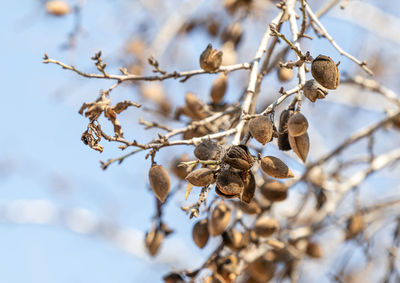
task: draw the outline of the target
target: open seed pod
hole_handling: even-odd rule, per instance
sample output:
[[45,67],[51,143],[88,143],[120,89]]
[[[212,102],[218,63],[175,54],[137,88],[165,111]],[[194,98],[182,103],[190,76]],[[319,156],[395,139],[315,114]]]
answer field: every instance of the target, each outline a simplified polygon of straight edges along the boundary
[[208,224],[208,220],[206,219],[204,219],[197,222],[196,223],[193,227],[192,234],[193,240],[195,243],[199,248],[203,248],[207,243],[209,238]]
[[229,198],[236,197],[240,195],[244,189],[244,185],[242,180],[239,174],[235,172],[231,169],[223,169],[218,175],[216,181],[216,193],[224,197]]
[[240,195],[240,200],[246,203],[251,203],[249,202],[253,199],[256,187],[255,178],[252,172],[250,170],[248,171],[242,171],[240,174],[241,179],[242,179],[244,186],[244,188]]
[[214,237],[222,234],[225,230],[229,224],[231,216],[231,213],[229,207],[222,201],[217,204],[213,209],[211,213],[210,218],[208,225],[210,235]]
[[363,231],[365,226],[362,214],[360,212],[356,212],[355,214],[350,217],[347,223],[346,238],[346,240],[349,239],[353,238]]
[[264,172],[270,176],[277,178],[290,178],[294,177],[293,173],[290,170],[285,163],[284,163],[279,159],[273,156],[267,156],[261,159],[261,167]]
[[280,116],[279,128],[278,141],[278,146],[280,150],[287,151],[291,149],[288,138],[288,132],[287,125],[289,118],[293,115],[294,111],[293,110],[285,109],[287,110],[283,110]]
[[243,213],[251,215],[255,214],[259,214],[261,211],[261,209],[257,203],[253,200],[249,202],[251,203],[239,202],[236,203],[238,207]]
[[266,259],[262,256],[253,261],[253,262],[249,263],[246,269],[246,272],[253,278],[258,282],[267,282],[271,279],[273,278],[275,271],[275,266],[273,262]]
[[218,145],[215,141],[211,140],[207,139],[209,140],[204,140],[199,144],[196,147],[194,151],[194,155],[200,160],[215,160],[219,159],[220,149]]
[[281,67],[280,66],[277,73],[279,81],[284,82],[288,81],[288,80],[292,79],[293,75],[293,70],[289,68]]
[[306,118],[303,114],[299,113],[295,114],[289,118],[287,128],[288,126],[288,131],[289,135],[293,137],[297,137],[302,135],[306,133],[308,128],[308,122]]
[[215,182],[214,171],[208,168],[200,168],[189,173],[185,179],[193,185],[202,187],[207,186]]
[[208,44],[207,48],[203,51],[200,57],[200,66],[204,71],[209,72],[214,72],[218,70],[221,65],[222,61],[222,55],[223,55],[221,51],[217,51],[216,49],[212,49],[212,45]]
[[213,83],[212,86],[210,95],[212,103],[214,104],[218,104],[223,98],[226,92],[227,86],[227,77],[225,73],[221,73]]
[[252,136],[259,142],[264,145],[268,142],[271,141],[273,133],[273,125],[271,121],[268,117],[264,116],[258,116],[255,118],[250,120],[249,125],[249,129]]
[[149,172],[149,177],[150,185],[154,193],[159,200],[163,203],[166,199],[169,193],[170,189],[170,179],[167,171],[163,166],[159,165],[155,165],[153,166],[152,166]]
[[287,197],[287,193],[288,187],[284,184],[276,180],[271,179],[267,179],[264,183],[260,188],[260,190],[263,196],[270,201],[274,202],[281,201],[285,200]]
[[188,173],[187,171],[187,167],[181,166],[179,166],[181,162],[185,162],[189,161],[188,155],[186,154],[181,155],[181,156],[174,159],[171,164],[170,169],[179,179],[184,180]]
[[321,99],[325,98],[328,93],[328,89],[327,89],[322,86],[316,81],[313,79],[307,81],[306,82],[303,88],[303,92],[306,97],[312,102],[315,102],[316,100],[317,99]]
[[253,157],[251,155],[246,145],[232,145],[228,151],[227,152],[224,158],[224,162],[230,165],[234,168],[239,169],[245,171],[249,170],[253,165],[254,161]]
[[254,228],[255,233],[259,236],[263,237],[267,237],[271,235],[276,231],[279,230],[280,226],[278,221],[274,219],[269,217],[263,216],[256,221]]
[[308,134],[307,132],[301,136],[293,137],[289,135],[289,142],[293,150],[300,159],[301,159],[305,164],[307,156],[309,152],[310,143]]
[[145,245],[147,249],[151,256],[155,256],[156,255],[163,240],[165,236],[163,232],[159,231],[155,228],[154,228],[147,233],[146,232],[145,241]]
[[339,82],[339,72],[337,66],[329,56],[320,55],[312,61],[311,68],[311,72],[314,79],[324,87],[330,89],[337,89]]
[[308,256],[315,258],[321,258],[323,256],[322,251],[320,245],[314,242],[309,242],[307,243],[306,252]]

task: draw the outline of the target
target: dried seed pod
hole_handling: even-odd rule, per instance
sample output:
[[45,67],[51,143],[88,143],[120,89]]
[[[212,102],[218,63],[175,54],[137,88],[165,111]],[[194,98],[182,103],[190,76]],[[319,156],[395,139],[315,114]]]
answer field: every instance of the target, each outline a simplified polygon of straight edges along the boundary
[[303,114],[299,113],[297,113],[289,118],[287,128],[288,126],[288,132],[290,136],[295,137],[305,134],[308,128],[308,122],[306,118]]
[[189,131],[184,132],[183,137],[185,139],[190,139],[194,137],[200,137],[209,134],[209,130],[205,127],[204,126],[200,126],[192,130],[187,130]]
[[263,237],[267,237],[271,235],[276,231],[279,230],[280,226],[278,221],[272,218],[263,216],[256,221],[254,228],[255,233],[259,236]]
[[180,274],[173,272],[172,272],[164,276],[163,277],[164,283],[183,283],[185,282],[183,278]]
[[322,251],[320,245],[314,242],[309,242],[307,243],[306,252],[308,256],[315,258],[320,258],[324,255],[322,255]]
[[293,173],[290,170],[285,163],[284,163],[279,159],[273,156],[267,156],[261,159],[261,167],[264,172],[269,175],[276,178],[290,178],[294,177]]
[[240,174],[240,176],[242,180],[244,185],[244,189],[242,191],[240,195],[240,200],[246,203],[251,203],[249,202],[253,199],[256,187],[255,178],[252,172],[250,171],[242,171]]
[[193,240],[195,243],[199,248],[203,248],[207,243],[209,238],[208,224],[208,220],[206,219],[204,219],[197,222],[196,223],[193,227],[192,234]]
[[213,82],[210,94],[211,100],[213,104],[218,104],[223,98],[226,92],[227,86],[227,77],[225,73],[221,73],[221,75]]
[[228,169],[223,169],[218,175],[216,181],[216,191],[219,195],[230,198],[230,197],[234,197],[239,196],[242,192],[244,188],[244,185],[242,180],[239,174],[238,174],[232,170]]
[[215,182],[214,171],[208,168],[200,168],[189,173],[185,179],[193,185],[202,187],[207,186]]
[[293,137],[289,135],[289,142],[293,150],[301,160],[305,163],[309,150],[310,145],[308,133],[307,132],[301,136]]
[[145,245],[151,256],[155,256],[156,255],[163,240],[165,235],[160,231],[159,231],[155,228],[154,228],[147,233],[146,232],[145,241]]
[[168,173],[163,166],[159,165],[153,165],[149,171],[149,175],[150,185],[154,193],[159,200],[163,203],[167,197],[170,190],[170,179]]
[[329,56],[320,55],[312,61],[311,70],[312,75],[316,81],[326,88],[331,89],[337,89],[339,82],[339,72],[337,66]]
[[222,276],[226,283],[232,283],[235,281],[236,277],[238,260],[236,256],[234,254],[230,254],[230,255],[220,258],[217,259],[217,272]]
[[264,116],[258,116],[255,118],[250,120],[249,125],[249,129],[252,136],[259,142],[264,145],[268,142],[271,141],[273,133],[273,125],[271,121],[268,117]]
[[288,132],[287,125],[288,121],[295,111],[287,109],[283,111],[282,112],[280,116],[279,128],[278,141],[278,146],[280,150],[286,151],[291,149],[288,138]]
[[204,103],[197,98],[193,93],[192,93],[187,92],[185,96],[185,106],[187,107],[187,111],[185,114],[189,117],[196,120],[202,119],[207,117],[209,115],[205,112],[204,107]]
[[284,82],[288,81],[288,80],[292,79],[293,75],[293,70],[289,68],[281,67],[280,66],[277,73],[279,81]]
[[274,202],[278,201],[282,201],[286,199],[287,197],[287,193],[288,187],[284,184],[276,180],[271,179],[267,179],[264,183],[260,188],[260,190],[263,196],[270,201]]
[[231,216],[231,213],[229,207],[223,202],[219,202],[213,209],[211,213],[209,223],[208,229],[210,233],[210,235],[214,237],[222,234],[225,230],[229,224]]
[[230,41],[232,42],[235,48],[236,48],[240,41],[243,33],[242,28],[239,22],[234,22],[226,27],[223,31],[221,35],[221,38],[224,43]]
[[200,57],[200,66],[204,71],[209,72],[214,72],[218,70],[221,65],[222,61],[222,52],[217,50],[213,49],[211,44],[208,44],[207,48],[203,51]]
[[254,162],[253,158],[249,152],[247,146],[243,145],[232,145],[226,154],[224,158],[224,162],[228,164],[234,168],[239,169],[244,171],[249,170],[252,166]]
[[353,238],[358,235],[358,234],[364,230],[364,222],[362,214],[360,212],[356,212],[355,214],[350,217],[347,223],[346,238],[346,240],[349,239]]
[[64,1],[60,0],[51,0],[46,3],[46,8],[47,12],[53,15],[58,16],[62,16],[69,13],[71,10],[71,9],[68,3]]
[[197,145],[194,151],[194,155],[200,160],[217,160],[219,157],[220,152],[220,148],[216,142],[212,140],[204,140],[199,144]]
[[257,203],[253,200],[249,203],[239,202],[236,203],[239,209],[245,213],[250,215],[255,214],[259,214],[261,211],[261,209]]
[[231,230],[227,231],[225,231],[222,235],[223,240],[224,244],[232,250],[236,251],[240,249],[245,247],[245,246],[243,242],[243,234],[237,230],[233,228]]
[[267,282],[271,279],[273,278],[275,271],[275,266],[273,262],[266,259],[262,256],[247,265],[246,271],[248,274],[258,282]]
[[328,89],[327,89],[322,86],[316,81],[313,79],[307,81],[306,82],[303,88],[303,92],[304,94],[310,101],[315,102],[317,98],[318,99],[322,99],[325,98],[328,93]]
[[187,170],[187,168],[183,166],[179,166],[181,162],[185,162],[189,161],[188,155],[186,154],[184,154],[179,157],[174,159],[171,164],[170,169],[179,179],[184,180],[188,173]]

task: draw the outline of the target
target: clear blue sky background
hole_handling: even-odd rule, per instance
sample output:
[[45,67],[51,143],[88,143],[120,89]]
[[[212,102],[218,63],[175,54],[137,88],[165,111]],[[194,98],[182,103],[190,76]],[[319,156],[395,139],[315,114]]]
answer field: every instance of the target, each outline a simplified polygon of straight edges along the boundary
[[[68,211],[78,208],[85,209],[103,221],[113,223],[119,227],[129,228],[136,233],[135,249],[131,254],[124,251],[109,241],[95,236],[75,233],[58,222],[52,225],[20,224],[5,222],[0,223],[0,282],[63,283],[82,282],[159,282],[162,275],[174,267],[195,267],[217,242],[211,242],[204,251],[199,251],[190,240],[192,223],[179,208],[183,195],[179,194],[170,202],[166,211],[166,222],[176,230],[176,234],[166,241],[158,258],[152,260],[142,252],[143,232],[149,229],[154,211],[154,198],[148,189],[147,172],[150,166],[149,162],[144,163],[142,154],[125,161],[122,166],[112,165],[108,171],[101,171],[98,161],[120,155],[112,144],[104,144],[106,149],[103,155],[91,150],[80,141],[80,137],[88,121],[77,113],[82,102],[94,100],[97,96],[99,89],[110,86],[109,82],[89,81],[57,67],[40,63],[46,51],[51,57],[79,65],[82,69],[94,71],[89,58],[101,48],[106,57],[112,57],[114,70],[118,65],[115,61],[120,55],[122,39],[129,39],[142,14],[137,1],[110,1],[104,0],[88,1],[83,11],[83,26],[87,31],[86,35],[79,37],[75,53],[60,49],[73,25],[72,17],[56,18],[47,16],[38,1],[23,0],[18,1],[2,1],[0,12],[1,104],[0,121],[0,203],[5,205],[16,200],[48,200],[61,209]],[[363,38],[361,29],[342,22],[335,24],[327,18],[326,23],[333,33],[346,29],[338,38],[345,49],[352,48],[355,38]],[[123,116],[128,137],[138,137],[134,133],[141,128],[135,124],[141,115],[139,111],[132,109]],[[119,100],[128,97],[132,99],[131,89],[120,88],[113,93]],[[314,48],[332,53],[332,50],[326,42],[320,42]],[[183,101],[182,86],[174,86],[182,93],[170,96]],[[160,161],[168,160],[172,153],[167,151],[160,155]],[[151,134],[138,134],[143,141],[150,139]],[[204,47],[208,42],[204,36],[197,40]],[[9,217],[0,210],[1,220]],[[196,63],[183,69],[197,68]],[[343,66],[348,66],[349,61],[343,60]],[[196,82],[190,82],[192,88],[196,88]]]

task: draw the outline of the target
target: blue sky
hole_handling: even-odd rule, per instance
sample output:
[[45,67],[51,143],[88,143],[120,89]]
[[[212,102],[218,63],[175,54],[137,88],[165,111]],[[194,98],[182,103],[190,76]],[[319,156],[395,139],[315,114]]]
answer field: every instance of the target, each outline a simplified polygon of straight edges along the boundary
[[[93,101],[97,96],[99,89],[110,87],[110,82],[87,80],[54,66],[41,64],[42,56],[46,51],[51,57],[75,64],[85,70],[95,71],[89,58],[101,48],[106,57],[114,58],[110,65],[116,71],[123,41],[130,37],[142,14],[139,2],[98,0],[88,1],[83,11],[83,26],[86,30],[85,35],[79,37],[76,50],[72,52],[60,49],[73,25],[72,17],[56,18],[47,16],[38,1],[21,0],[17,1],[3,1],[0,15],[1,93],[3,107],[0,113],[0,223],[0,262],[1,282],[61,283],[80,282],[159,282],[161,275],[176,267],[196,267],[218,242],[214,241],[200,252],[191,241],[191,228],[193,223],[179,208],[183,195],[178,193],[166,209],[166,222],[177,231],[165,244],[157,258],[151,260],[143,251],[143,233],[151,227],[151,219],[154,213],[154,198],[148,187],[147,174],[150,164],[144,161],[144,154],[140,154],[125,161],[121,166],[113,165],[106,171],[100,170],[99,161],[120,155],[120,151],[112,144],[104,144],[107,150],[102,154],[91,150],[79,141],[88,121],[77,113],[82,101]],[[69,214],[80,211],[97,223],[112,223],[122,231],[128,232],[130,244],[121,248],[113,242],[95,235],[74,232],[61,220],[63,213]],[[44,199],[53,205],[57,215],[55,222],[49,225],[32,224],[27,220],[19,224],[9,220],[14,218],[5,212],[11,212],[17,200],[35,201]],[[327,18],[327,26],[333,32],[346,28],[348,32],[338,37],[345,49],[352,47],[355,33],[364,40],[362,30],[343,22],[335,24]],[[140,129],[136,121],[143,115],[151,120],[151,115],[132,109],[122,115],[127,137],[134,138]],[[168,82],[170,97],[183,102],[183,87],[176,82]],[[132,98],[133,89],[121,87],[112,93],[118,99]],[[200,36],[188,47],[191,51],[200,52],[199,47],[207,44],[207,38]],[[211,80],[205,76],[197,81],[190,79],[188,88],[195,89],[203,83],[211,84]],[[320,41],[313,47],[319,51],[333,52],[328,43]],[[161,153],[158,161],[166,162],[173,153],[180,152],[174,150]],[[146,133],[137,135],[145,141],[150,139],[154,132]],[[184,69],[197,68],[197,62],[186,65]],[[332,101],[321,105],[326,108],[336,102]],[[373,119],[380,116],[373,113],[367,117]],[[343,66],[348,66],[349,62],[341,58]],[[324,128],[314,124],[315,132]],[[126,9],[131,9],[131,13],[120,13]],[[236,91],[234,82],[229,90]],[[305,108],[313,111],[312,105]],[[345,108],[339,105],[340,112]]]

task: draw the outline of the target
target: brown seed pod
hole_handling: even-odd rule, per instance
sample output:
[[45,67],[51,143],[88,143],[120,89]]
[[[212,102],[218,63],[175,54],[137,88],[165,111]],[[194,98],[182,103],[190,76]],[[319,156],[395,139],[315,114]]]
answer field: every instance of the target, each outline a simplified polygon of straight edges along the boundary
[[230,165],[234,168],[239,169],[244,171],[249,170],[252,166],[254,162],[253,158],[249,152],[247,146],[243,145],[234,145],[230,147],[230,148],[227,152],[224,158],[224,162]]
[[240,195],[240,200],[246,203],[250,203],[254,196],[255,191],[256,187],[255,178],[252,172],[250,171],[242,171],[240,174],[240,176],[243,182],[244,186],[244,188]]
[[209,238],[208,224],[208,220],[206,219],[204,219],[197,222],[196,223],[193,227],[192,234],[193,240],[195,243],[199,248],[203,248],[207,243]]
[[308,122],[306,118],[303,114],[299,113],[297,113],[295,114],[289,118],[287,127],[289,135],[293,137],[301,136],[301,135],[305,134],[308,128]]
[[264,145],[268,142],[271,141],[273,133],[273,125],[271,121],[268,117],[264,116],[258,116],[255,118],[250,120],[249,125],[249,129],[252,136],[259,142]]
[[223,169],[218,175],[216,181],[216,190],[217,194],[221,195],[221,196],[230,198],[239,196],[242,192],[244,188],[244,185],[242,180],[239,174],[230,169]]
[[217,259],[217,272],[222,276],[226,283],[232,283],[235,281],[236,277],[238,260],[236,256],[234,254],[230,254],[230,255],[223,257]]
[[258,282],[267,282],[271,279],[273,278],[275,271],[275,266],[273,262],[265,259],[265,258],[261,256],[252,262],[247,265],[246,271],[248,274]]
[[174,159],[171,164],[170,169],[179,179],[184,180],[188,173],[187,170],[187,168],[183,166],[179,166],[181,162],[185,162],[189,161],[188,155],[186,154],[181,155],[181,156]]
[[330,89],[337,89],[339,82],[339,72],[337,66],[329,56],[320,55],[312,61],[311,70],[312,75],[316,81],[324,87]]
[[200,168],[189,173],[185,179],[193,185],[202,187],[207,186],[215,182],[214,171],[208,168]]
[[364,222],[362,214],[360,212],[356,212],[355,214],[350,217],[347,223],[346,238],[346,240],[349,239],[353,238],[358,235],[358,234],[364,230]]
[[277,73],[279,81],[284,82],[288,81],[288,80],[292,79],[293,75],[293,70],[289,68],[281,67],[280,66]]
[[159,200],[163,203],[167,197],[170,190],[170,179],[168,173],[163,166],[159,165],[153,165],[150,170],[149,173],[149,177],[150,185],[154,193]]
[[211,44],[208,44],[207,48],[203,51],[200,57],[200,66],[204,71],[209,72],[214,72],[218,70],[221,65],[222,61],[222,52],[217,50],[213,49]]
[[204,111],[204,103],[197,98],[193,93],[192,93],[187,92],[185,96],[185,105],[187,108],[187,116],[192,118],[193,119],[197,120],[205,118],[209,115]]
[[213,104],[219,104],[219,103],[223,98],[226,92],[227,86],[227,77],[225,73],[221,73],[221,75],[213,82],[210,94],[211,100]]
[[172,272],[164,276],[163,277],[164,283],[184,283],[184,279],[183,278],[180,274],[173,272]]
[[217,160],[219,157],[220,152],[220,148],[216,142],[212,140],[204,140],[199,144],[197,145],[194,151],[194,155],[200,160]]
[[221,35],[221,38],[224,43],[230,41],[232,42],[235,48],[236,48],[240,41],[243,33],[241,25],[239,22],[234,22],[226,27],[223,31]]
[[272,218],[264,216],[264,217],[259,218],[256,222],[254,228],[255,233],[259,236],[263,237],[267,237],[271,235],[276,231],[279,230],[280,226],[278,221]]
[[199,137],[203,136],[207,134],[209,134],[209,130],[205,127],[204,126],[200,126],[192,130],[187,130],[189,131],[184,132],[183,137],[185,139],[190,139],[194,137]]
[[288,121],[295,111],[287,109],[283,111],[282,112],[280,116],[279,128],[278,141],[278,146],[280,150],[286,151],[291,149],[288,138],[288,132],[287,125]]
[[233,228],[231,230],[227,231],[225,231],[222,235],[223,240],[224,244],[232,250],[236,251],[246,246],[243,240],[243,234],[237,230]]
[[209,229],[210,235],[214,237],[222,234],[225,230],[229,224],[231,216],[231,213],[229,207],[223,202],[219,202],[213,209],[211,213],[208,227]]
[[306,252],[308,256],[315,258],[320,258],[324,255],[322,255],[322,251],[320,245],[314,242],[309,242],[307,243]]
[[284,163],[279,159],[273,156],[267,156],[261,159],[261,167],[264,172],[269,175],[276,178],[290,178],[294,177],[293,173],[290,170],[285,163]]
[[157,230],[157,229],[154,228],[147,233],[146,232],[145,241],[145,245],[147,249],[151,256],[155,256],[156,255],[165,236],[162,232]]
[[322,86],[316,81],[313,79],[307,81],[306,82],[303,88],[303,92],[304,94],[310,101],[315,102],[317,98],[318,99],[322,99],[325,98],[328,93],[328,89],[327,89]]
[[276,180],[271,179],[267,179],[264,183],[260,188],[260,190],[263,196],[270,201],[274,202],[281,201],[285,200],[287,197],[287,193],[288,187],[284,184]]
[[300,159],[305,163],[309,151],[310,143],[308,134],[307,132],[301,136],[293,137],[289,135],[289,142],[293,150]]
[[46,8],[47,12],[53,15],[58,16],[62,16],[69,13],[71,10],[71,9],[68,3],[64,1],[60,0],[51,0],[46,3]]
[[261,209],[257,203],[253,200],[249,203],[239,202],[236,203],[239,209],[244,213],[251,215],[255,214],[259,214],[261,211]]

